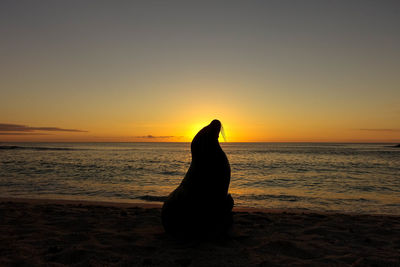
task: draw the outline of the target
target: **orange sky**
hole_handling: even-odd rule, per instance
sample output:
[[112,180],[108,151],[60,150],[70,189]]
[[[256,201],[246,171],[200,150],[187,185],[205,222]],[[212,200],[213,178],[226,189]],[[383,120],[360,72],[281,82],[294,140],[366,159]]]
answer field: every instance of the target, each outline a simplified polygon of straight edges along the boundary
[[[337,1],[322,4],[318,1],[290,4],[280,1],[261,1],[257,3],[238,1],[223,4],[217,1],[197,3],[171,3],[167,5],[151,1],[129,3],[114,1],[106,3],[74,2],[55,2],[10,1],[0,4],[1,57],[0,66],[0,141],[153,141],[190,141],[198,130],[217,117],[223,123],[228,141],[235,142],[400,142],[400,35],[399,2]],[[47,130],[41,127],[52,127],[58,129]],[[24,127],[9,128],[10,124]],[[65,131],[73,128],[81,131]]]

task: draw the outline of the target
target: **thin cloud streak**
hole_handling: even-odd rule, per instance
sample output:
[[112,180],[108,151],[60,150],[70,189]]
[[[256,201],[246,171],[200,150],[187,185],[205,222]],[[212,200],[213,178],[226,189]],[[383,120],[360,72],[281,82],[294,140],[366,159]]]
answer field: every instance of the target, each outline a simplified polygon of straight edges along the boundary
[[0,135],[50,135],[52,134],[42,133],[27,133],[15,132],[17,133],[13,132],[0,132]]
[[44,131],[52,131],[71,132],[87,132],[87,131],[75,129],[67,129],[56,127],[32,127],[24,125],[12,124],[8,124],[0,123],[0,132],[9,132],[7,131],[14,132],[25,132]]
[[391,129],[377,128],[373,128],[369,129],[368,128],[364,129],[358,129],[361,131],[377,132],[400,132],[400,129]]
[[177,136],[157,136],[151,135],[148,135],[144,136],[135,136],[135,138],[153,139],[164,139],[173,138]]

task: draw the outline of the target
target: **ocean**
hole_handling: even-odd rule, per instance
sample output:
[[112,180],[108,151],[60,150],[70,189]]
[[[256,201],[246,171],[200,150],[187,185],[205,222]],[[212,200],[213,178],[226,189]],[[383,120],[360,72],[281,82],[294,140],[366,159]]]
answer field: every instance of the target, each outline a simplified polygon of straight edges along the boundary
[[[400,149],[390,144],[292,143],[220,143],[231,164],[231,181],[229,190],[237,206],[282,209],[301,209],[305,210],[367,214],[389,214],[400,215]],[[162,202],[171,191],[177,187],[184,176],[191,162],[190,143],[0,143],[0,197],[68,199],[119,202]]]

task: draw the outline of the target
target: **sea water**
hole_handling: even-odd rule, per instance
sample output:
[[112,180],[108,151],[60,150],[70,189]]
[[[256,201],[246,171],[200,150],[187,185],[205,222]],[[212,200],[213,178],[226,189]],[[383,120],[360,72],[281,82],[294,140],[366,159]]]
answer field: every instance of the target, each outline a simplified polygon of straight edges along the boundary
[[[400,215],[400,149],[388,144],[292,143],[220,143],[231,164],[231,182],[229,190],[237,206],[268,208],[301,209],[316,211],[352,212],[364,214],[393,214]],[[162,202],[171,191],[179,185],[191,163],[190,143],[5,143],[0,145],[0,197],[46,198],[128,202]]]

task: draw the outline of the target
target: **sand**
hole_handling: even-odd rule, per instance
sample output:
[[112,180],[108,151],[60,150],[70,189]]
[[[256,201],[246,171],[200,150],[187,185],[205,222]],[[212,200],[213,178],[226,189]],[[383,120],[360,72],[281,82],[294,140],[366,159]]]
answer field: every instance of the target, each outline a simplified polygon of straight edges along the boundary
[[309,213],[277,210],[235,209],[234,226],[228,237],[193,241],[177,240],[165,233],[161,225],[159,205],[132,204],[50,200],[0,199],[0,266],[61,266],[65,265],[86,266],[400,266],[400,216]]

